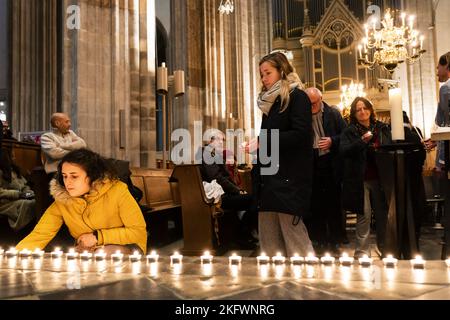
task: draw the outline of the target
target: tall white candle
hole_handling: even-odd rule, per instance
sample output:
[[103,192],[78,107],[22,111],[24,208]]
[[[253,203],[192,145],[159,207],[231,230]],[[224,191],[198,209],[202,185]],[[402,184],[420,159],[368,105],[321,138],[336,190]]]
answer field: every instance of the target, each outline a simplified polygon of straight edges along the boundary
[[391,110],[390,112],[391,118],[391,131],[393,140],[405,140],[404,132],[402,107],[402,103],[401,88],[389,89],[389,102]]

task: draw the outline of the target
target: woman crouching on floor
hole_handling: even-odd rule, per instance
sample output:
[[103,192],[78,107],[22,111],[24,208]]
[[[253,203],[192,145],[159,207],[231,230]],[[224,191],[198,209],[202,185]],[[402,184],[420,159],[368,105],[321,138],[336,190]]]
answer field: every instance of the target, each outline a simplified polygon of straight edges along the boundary
[[119,250],[125,254],[129,254],[137,250],[142,254],[146,252],[147,237],[145,220],[137,203],[129,192],[126,184],[118,180],[113,170],[101,156],[87,149],[80,149],[71,152],[64,157],[59,164],[57,175],[50,183],[50,191],[55,201],[46,211],[32,232],[16,246],[17,250],[27,249],[32,250],[37,248],[44,249],[57,233],[64,222],[67,226],[70,233],[76,240],[76,251],[81,252],[86,250],[92,252],[102,249],[107,255]]

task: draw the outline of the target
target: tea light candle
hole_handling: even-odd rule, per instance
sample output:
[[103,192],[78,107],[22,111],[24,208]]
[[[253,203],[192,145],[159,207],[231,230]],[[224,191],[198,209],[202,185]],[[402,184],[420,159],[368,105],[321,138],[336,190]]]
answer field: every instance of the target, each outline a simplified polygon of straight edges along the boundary
[[282,253],[278,252],[275,256],[272,257],[272,262],[277,265],[280,265],[285,263],[285,257],[280,254]]
[[105,254],[104,250],[99,250],[98,252],[94,254],[95,260],[98,261],[103,261],[106,257],[106,252]]
[[349,256],[348,255],[345,251],[339,259],[341,265],[344,266],[351,266],[353,264],[354,258]]
[[63,254],[64,253],[60,250],[59,246],[58,248],[57,246],[53,252],[51,252],[51,258],[61,258]]
[[265,253],[263,253],[259,256],[257,256],[257,260],[258,264],[265,264],[269,263],[270,259]]
[[156,252],[157,251],[151,251],[151,252],[147,257],[146,256],[147,262],[151,263],[155,263],[158,262],[159,256]]
[[118,250],[113,254],[111,254],[111,259],[115,262],[122,261],[123,257],[123,255],[120,250]]
[[303,263],[304,262],[304,258],[299,256],[297,253],[295,255],[290,258],[291,264],[295,265],[299,265]]
[[201,262],[202,264],[205,263],[212,263],[213,257],[213,256],[209,254],[211,253],[209,251],[205,251],[203,255],[199,258],[201,258]]
[[43,257],[45,252],[44,251],[39,249],[40,248],[36,248],[32,253],[32,257],[36,259],[39,259]]
[[133,254],[129,256],[129,260],[132,262],[139,262],[141,259],[141,255],[138,251],[134,251],[134,253]]
[[362,255],[364,256],[358,259],[359,263],[362,267],[370,267],[372,264],[372,260],[373,262],[372,258],[368,257],[368,255]]
[[311,265],[318,264],[319,260],[318,256],[317,258],[313,253],[308,253],[308,254],[305,258],[305,263]]
[[73,260],[77,258],[78,257],[78,253],[74,250],[76,249],[71,248],[67,254],[66,252],[66,259],[71,260]]
[[170,258],[171,264],[175,264],[182,263],[182,258],[184,257],[177,252],[174,253],[174,254],[170,256]]
[[450,258],[449,258],[445,260],[445,262],[448,268],[449,266],[450,268]]
[[391,255],[387,255],[384,259],[383,257],[383,262],[386,268],[387,267],[392,268],[396,266],[398,261],[398,260]]
[[229,263],[234,265],[239,264],[241,263],[242,259],[242,257],[237,255],[235,254],[237,253],[233,253],[229,258]]
[[411,259],[410,262],[413,268],[420,269],[424,269],[425,265],[425,259],[424,261],[420,255],[418,255],[414,258],[416,259]]
[[27,249],[24,249],[19,252],[19,257],[22,258],[27,258],[31,256],[31,251]]
[[11,247],[10,249],[5,252],[5,256],[8,258],[10,258],[17,257],[18,253],[18,252],[15,248]]
[[81,260],[86,261],[90,260],[92,257],[92,253],[90,253],[87,251],[82,251],[84,252],[80,254],[80,256]]
[[326,253],[325,256],[321,257],[321,259],[320,259],[322,264],[327,265],[331,265],[335,262],[335,258],[333,257],[328,253]]

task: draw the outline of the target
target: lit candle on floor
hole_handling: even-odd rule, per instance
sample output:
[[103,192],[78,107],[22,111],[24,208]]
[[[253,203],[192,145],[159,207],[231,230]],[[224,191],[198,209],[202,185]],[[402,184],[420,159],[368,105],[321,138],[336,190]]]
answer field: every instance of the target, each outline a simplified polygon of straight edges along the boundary
[[383,262],[385,266],[385,267],[392,268],[396,266],[398,261],[398,260],[391,255],[387,255],[384,259],[383,257]]
[[12,258],[17,257],[18,253],[18,251],[13,247],[10,248],[10,249],[5,252],[5,256],[8,258]]
[[362,267],[370,267],[372,264],[372,260],[373,262],[372,258],[368,257],[368,255],[362,255],[364,256],[358,259],[359,263]]
[[334,256],[333,258],[329,253],[326,253],[325,256],[321,257],[321,263],[325,265],[330,265],[334,264],[335,260]]
[[305,258],[305,263],[310,265],[314,265],[319,263],[319,258],[317,257],[312,253],[308,253],[308,254]]
[[201,264],[208,264],[212,263],[213,259],[213,256],[209,254],[211,253],[209,251],[205,251],[203,255],[199,258],[201,258]]
[[51,252],[51,258],[60,258],[62,257],[63,253],[60,249],[59,247],[56,247],[54,251]]
[[84,252],[80,254],[80,259],[84,261],[87,261],[91,259],[92,257],[92,253],[89,253],[89,252],[85,250],[86,251],[82,251]]
[[259,256],[257,256],[257,263],[260,264],[265,264],[269,263],[270,259],[265,253],[263,253]]
[[138,251],[134,251],[134,253],[133,254],[129,256],[130,261],[133,262],[137,262],[141,261],[141,255]]
[[418,255],[414,258],[416,259],[411,259],[410,262],[413,268],[418,269],[424,269],[425,267],[425,262],[420,255]]
[[304,258],[300,256],[296,253],[295,252],[294,256],[293,256],[290,258],[291,264],[295,265],[299,265],[304,263]]
[[43,257],[45,253],[44,251],[39,249],[40,248],[36,248],[32,253],[32,257],[35,259],[39,259]]
[[177,252],[174,253],[174,254],[170,256],[171,265],[172,264],[178,264],[182,263],[183,256],[181,255]]
[[106,252],[105,254],[104,250],[99,250],[98,252],[94,254],[95,260],[98,261],[103,261],[106,257]]
[[450,267],[450,258],[449,258],[445,260],[447,267]]
[[113,254],[111,254],[111,259],[115,262],[117,262],[122,261],[123,257],[123,255],[120,250],[118,250]]
[[150,254],[146,257],[148,263],[154,263],[158,262],[159,256],[156,252],[156,251],[152,250]]
[[280,265],[285,263],[285,257],[280,254],[282,253],[278,252],[275,256],[272,257],[272,262],[277,265]]
[[349,256],[345,251],[339,259],[341,265],[344,266],[351,266],[353,264],[354,258]]
[[70,248],[68,253],[66,253],[66,259],[71,260],[73,260],[77,258],[78,257],[78,253],[76,252],[74,248]]
[[19,257],[22,258],[29,258],[31,255],[31,251],[27,249],[24,249],[19,252]]
[[234,253],[229,257],[229,263],[234,265],[239,264],[241,263],[242,259],[242,257],[237,255],[238,254]]

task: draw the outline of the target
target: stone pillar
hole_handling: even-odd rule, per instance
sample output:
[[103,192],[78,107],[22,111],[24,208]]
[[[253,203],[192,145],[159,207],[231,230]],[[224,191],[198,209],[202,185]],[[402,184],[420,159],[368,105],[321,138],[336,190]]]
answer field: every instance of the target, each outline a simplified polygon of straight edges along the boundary
[[34,1],[16,0],[11,2],[12,31],[11,38],[12,61],[11,126],[15,136],[20,131],[33,131],[48,130],[50,126],[50,115],[57,110],[57,83],[58,79],[57,67],[58,38],[57,30],[58,26],[57,19],[58,0],[40,0]]
[[302,73],[302,78],[304,78],[305,83],[305,87],[309,87],[314,86],[314,66],[313,45],[314,39],[311,32],[305,32],[301,38],[300,43],[302,47],[304,60],[304,69]]

